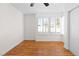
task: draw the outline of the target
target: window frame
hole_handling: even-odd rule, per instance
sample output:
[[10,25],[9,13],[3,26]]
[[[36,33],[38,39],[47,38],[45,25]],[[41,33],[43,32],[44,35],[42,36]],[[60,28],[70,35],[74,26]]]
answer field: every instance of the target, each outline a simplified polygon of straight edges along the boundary
[[[43,32],[38,32],[38,19],[37,22],[37,32],[40,33],[45,33],[56,34],[62,34],[60,29],[60,32],[56,32],[56,20],[55,23],[55,32],[51,32],[51,28],[50,23],[51,25],[50,21],[51,23],[49,16],[48,18],[49,22],[48,27],[48,32],[45,32],[41,31]],[[62,18],[64,16],[56,16]],[[39,16],[37,19],[40,18]],[[41,18],[42,18],[42,17],[41,16]],[[43,18],[44,18],[44,17],[43,16]],[[43,30],[43,29],[42,28],[42,30]]]

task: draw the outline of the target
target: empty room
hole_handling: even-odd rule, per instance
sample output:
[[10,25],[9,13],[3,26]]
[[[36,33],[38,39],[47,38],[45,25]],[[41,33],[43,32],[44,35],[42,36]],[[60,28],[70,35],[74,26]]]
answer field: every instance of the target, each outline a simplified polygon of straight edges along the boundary
[[78,28],[79,20],[79,3],[0,3],[0,55],[3,56],[79,56],[79,26]]

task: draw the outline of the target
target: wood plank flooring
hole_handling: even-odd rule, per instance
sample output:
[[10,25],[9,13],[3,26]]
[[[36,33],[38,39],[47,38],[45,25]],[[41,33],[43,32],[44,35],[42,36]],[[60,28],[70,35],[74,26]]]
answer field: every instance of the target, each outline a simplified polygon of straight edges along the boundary
[[6,53],[4,56],[74,56],[74,54],[68,50],[64,48],[64,43],[63,42],[51,41],[30,41],[24,40],[24,41],[14,48]]

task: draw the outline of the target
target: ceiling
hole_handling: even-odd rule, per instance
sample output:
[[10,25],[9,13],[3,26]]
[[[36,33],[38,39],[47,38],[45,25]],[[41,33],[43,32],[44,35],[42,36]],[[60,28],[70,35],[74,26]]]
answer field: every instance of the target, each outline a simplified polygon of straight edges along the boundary
[[47,7],[44,7],[46,6],[42,3],[36,3],[35,2],[34,7],[30,7],[30,3],[13,3],[11,4],[23,13],[25,14],[34,13],[48,13],[46,12],[50,13],[57,12],[55,13],[59,12],[63,12],[68,11],[72,9],[78,5],[79,5],[78,3],[49,3],[51,4]]

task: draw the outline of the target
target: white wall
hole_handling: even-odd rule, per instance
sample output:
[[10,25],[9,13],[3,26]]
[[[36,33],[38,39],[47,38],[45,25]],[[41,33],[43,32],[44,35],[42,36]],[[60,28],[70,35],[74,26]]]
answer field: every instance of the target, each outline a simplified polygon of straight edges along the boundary
[[0,4],[0,55],[2,55],[7,52],[7,51],[11,49],[21,42],[24,38],[23,29],[23,16],[21,12],[20,12],[15,8],[9,4],[2,4],[4,3]]
[[69,49],[69,13],[66,11],[64,14],[65,17],[64,26],[65,24],[64,29],[64,38],[63,39],[64,43],[64,47],[67,49]]
[[74,54],[79,56],[79,7],[75,9],[70,12],[70,49]]
[[24,33],[25,35],[24,36],[25,40],[35,40],[35,14],[25,14],[24,17]]

